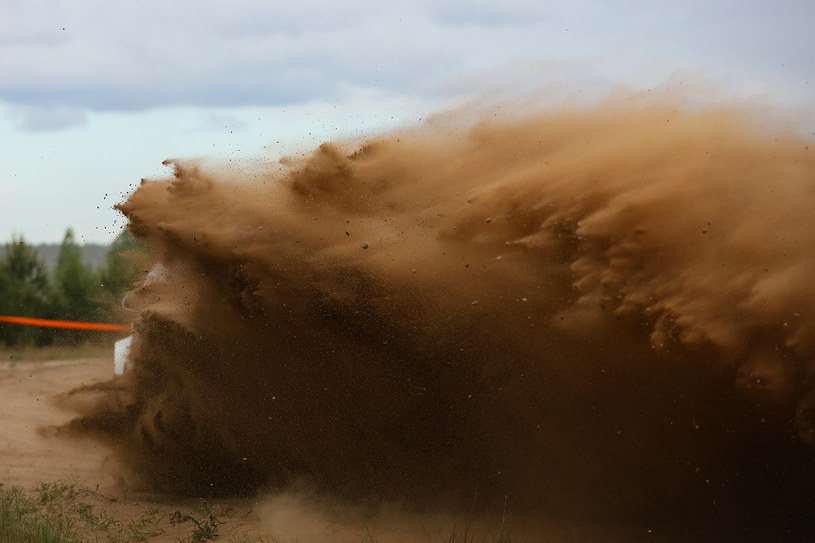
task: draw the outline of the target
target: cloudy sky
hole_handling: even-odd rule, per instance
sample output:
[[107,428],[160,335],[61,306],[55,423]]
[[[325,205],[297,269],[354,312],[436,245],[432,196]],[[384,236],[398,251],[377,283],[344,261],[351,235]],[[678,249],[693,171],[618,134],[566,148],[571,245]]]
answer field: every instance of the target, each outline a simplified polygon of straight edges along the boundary
[[360,136],[390,127],[415,123],[434,111],[472,100],[526,94],[598,93],[618,85],[647,89],[667,81],[704,81],[726,96],[752,98],[809,112],[815,111],[815,3],[810,0],[604,0],[405,0],[398,2],[375,0],[326,1],[178,0],[0,0],[0,243],[22,233],[29,242],[58,242],[69,226],[83,242],[107,242],[120,231],[124,221],[111,209],[143,178],[166,174],[160,162],[169,157],[206,156],[225,161],[258,154],[274,157],[311,148],[330,138]]

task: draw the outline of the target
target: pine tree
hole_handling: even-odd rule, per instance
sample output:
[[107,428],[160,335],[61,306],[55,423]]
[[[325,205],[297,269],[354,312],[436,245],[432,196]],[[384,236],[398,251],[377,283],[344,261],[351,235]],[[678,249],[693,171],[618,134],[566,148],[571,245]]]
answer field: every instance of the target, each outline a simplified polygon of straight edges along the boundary
[[[74,239],[73,231],[69,228],[64,236],[54,272],[54,285],[52,301],[52,305],[59,319],[77,321],[95,321],[99,317],[101,305],[98,297],[101,291],[99,278],[95,272],[82,261],[81,249]],[[60,338],[73,342],[77,342],[85,338],[88,334],[78,331],[65,331],[58,334]]]
[[[5,256],[0,262],[0,314],[13,316],[44,317],[53,316],[49,301],[53,294],[46,266],[38,257],[36,251],[20,236],[5,245]],[[22,344],[27,345],[47,343],[51,338],[50,331],[32,327],[0,323],[0,342],[10,345]]]

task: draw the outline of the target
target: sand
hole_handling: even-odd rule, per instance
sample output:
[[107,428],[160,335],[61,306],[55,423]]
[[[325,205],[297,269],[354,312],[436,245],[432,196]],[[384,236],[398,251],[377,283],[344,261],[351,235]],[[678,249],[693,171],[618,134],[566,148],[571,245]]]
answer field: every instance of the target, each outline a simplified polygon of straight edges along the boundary
[[[176,542],[189,536],[195,527],[191,521],[174,525],[170,520],[176,510],[200,520],[206,518],[207,510],[201,501],[140,491],[128,483],[108,447],[97,440],[57,435],[60,427],[77,415],[72,409],[90,398],[90,394],[71,394],[75,389],[93,387],[110,380],[113,366],[112,356],[106,357],[44,361],[3,361],[0,366],[0,482],[5,488],[18,487],[29,493],[47,484],[55,488],[64,485],[72,489],[65,494],[71,504],[89,504],[96,515],[106,515],[118,522],[107,529],[106,535],[86,528],[85,537],[105,541],[105,536],[116,539],[135,522],[137,526],[147,518],[159,518],[159,533],[149,538],[153,543]],[[252,500],[223,500],[205,504],[217,514],[219,538],[257,537],[262,528],[254,511],[255,505]]]
[[118,487],[116,477],[102,469],[111,453],[109,448],[98,441],[89,439],[63,439],[49,434],[47,429],[67,422],[75,415],[59,405],[59,395],[79,386],[109,379],[112,372],[112,359],[91,358],[68,361],[4,361],[0,367],[0,435],[4,436],[0,444],[0,481],[7,485],[15,485],[28,488],[47,482],[62,480],[78,482],[89,487],[112,490]]

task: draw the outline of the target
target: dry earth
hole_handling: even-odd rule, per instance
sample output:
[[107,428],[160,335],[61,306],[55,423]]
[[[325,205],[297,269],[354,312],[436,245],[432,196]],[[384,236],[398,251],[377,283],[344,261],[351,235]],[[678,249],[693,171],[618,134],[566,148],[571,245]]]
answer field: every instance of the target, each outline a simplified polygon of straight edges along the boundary
[[[113,367],[111,358],[100,357],[71,360],[37,361],[17,360],[7,355],[0,365],[0,480],[4,487],[16,486],[28,491],[45,484],[66,483],[76,490],[71,492],[73,501],[92,505],[97,514],[110,515],[125,527],[158,510],[163,533],[149,539],[156,543],[185,540],[195,528],[191,521],[174,525],[169,521],[175,510],[199,520],[206,517],[206,511],[200,502],[138,492],[126,487],[109,448],[96,440],[55,436],[53,429],[69,421],[75,414],[66,407],[65,397],[69,391],[81,386],[110,380]],[[228,541],[255,540],[258,528],[253,512],[253,503],[224,500],[207,505],[217,514],[219,539]]]
[[[138,522],[158,509],[163,533],[149,538],[154,543],[189,541],[194,525],[190,522],[177,525],[169,521],[176,510],[203,521],[208,514],[201,502],[136,491],[126,484],[109,448],[94,440],[55,436],[53,429],[67,422],[74,416],[69,404],[76,406],[77,394],[67,403],[68,392],[80,387],[109,380],[112,374],[112,358],[103,356],[71,360],[38,361],[10,359],[7,353],[0,365],[0,482],[6,488],[14,486],[30,491],[44,483],[68,483],[77,490],[71,492],[71,500],[91,505],[98,514],[110,515],[125,527],[132,522]],[[502,524],[506,522],[512,542],[541,541],[540,535],[545,533],[547,541],[580,541],[601,534],[609,541],[654,541],[653,534],[643,527],[623,531],[595,526],[580,526],[553,520],[531,522],[512,518],[457,518],[441,515],[416,515],[406,513],[393,504],[373,509],[364,509],[318,499],[304,491],[293,490],[276,496],[262,495],[253,499],[212,501],[206,505],[218,515],[218,541],[241,542],[359,543],[364,542],[414,543],[434,541],[500,541]],[[106,541],[98,534],[88,534],[89,540]]]
[[4,438],[0,446],[0,479],[6,484],[29,488],[44,482],[71,480],[93,488],[112,490],[118,485],[115,477],[102,468],[110,451],[99,442],[85,439],[69,440],[46,436],[44,429],[67,422],[74,414],[57,406],[57,395],[89,382],[102,381],[111,375],[112,361],[105,359],[91,358],[71,361],[4,361],[0,367],[0,430]]

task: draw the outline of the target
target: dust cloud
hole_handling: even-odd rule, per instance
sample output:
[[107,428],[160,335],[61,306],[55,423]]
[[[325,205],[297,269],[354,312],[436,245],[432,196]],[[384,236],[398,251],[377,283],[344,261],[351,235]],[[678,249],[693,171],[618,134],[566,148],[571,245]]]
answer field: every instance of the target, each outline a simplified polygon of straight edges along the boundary
[[171,179],[145,181],[120,207],[132,231],[155,251],[161,277],[137,288],[127,302],[137,309],[132,370],[120,388],[72,425],[111,440],[143,486],[187,495],[237,495],[300,488],[359,508],[398,502],[408,511],[510,512],[531,519],[567,519],[577,527],[597,523],[649,527],[697,542],[718,537],[778,541],[812,533],[815,493],[815,142],[742,107],[677,106],[672,100],[628,96],[592,106],[567,106],[523,112],[507,108],[444,116],[363,142],[325,143],[308,155],[227,165],[174,159]]

